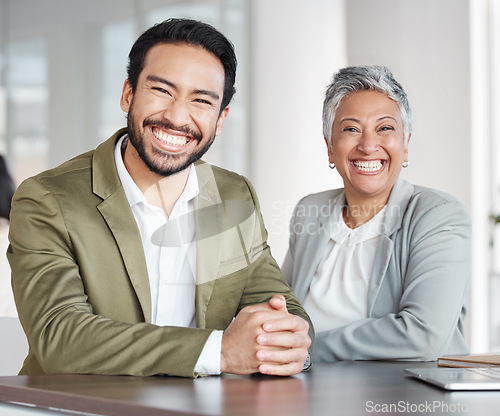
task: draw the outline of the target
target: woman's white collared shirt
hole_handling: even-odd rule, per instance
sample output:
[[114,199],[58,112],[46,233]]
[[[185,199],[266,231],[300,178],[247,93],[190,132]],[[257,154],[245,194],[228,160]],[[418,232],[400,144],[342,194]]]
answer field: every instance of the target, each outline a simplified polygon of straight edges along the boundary
[[376,251],[382,230],[386,206],[379,213],[366,223],[354,229],[349,228],[345,223],[340,208],[329,220],[330,239],[311,284],[304,305],[313,323],[316,333],[341,327],[368,316],[367,299],[371,273]]

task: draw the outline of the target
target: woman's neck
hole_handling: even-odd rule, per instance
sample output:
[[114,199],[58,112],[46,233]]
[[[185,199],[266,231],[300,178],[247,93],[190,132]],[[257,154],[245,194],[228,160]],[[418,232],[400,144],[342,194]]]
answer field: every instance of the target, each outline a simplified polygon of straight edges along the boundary
[[365,200],[355,200],[346,196],[347,204],[343,210],[343,218],[346,225],[352,229],[356,228],[368,222],[384,208],[387,203],[387,199],[379,200],[375,199]]

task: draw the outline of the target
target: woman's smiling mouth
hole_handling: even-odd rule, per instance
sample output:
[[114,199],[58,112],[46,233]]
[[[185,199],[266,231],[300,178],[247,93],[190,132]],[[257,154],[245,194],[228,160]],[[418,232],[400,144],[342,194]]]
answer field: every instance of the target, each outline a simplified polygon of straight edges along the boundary
[[381,160],[371,160],[367,161],[363,160],[355,160],[351,162],[355,168],[360,171],[370,173],[374,173],[379,171],[384,167],[385,163],[385,161]]

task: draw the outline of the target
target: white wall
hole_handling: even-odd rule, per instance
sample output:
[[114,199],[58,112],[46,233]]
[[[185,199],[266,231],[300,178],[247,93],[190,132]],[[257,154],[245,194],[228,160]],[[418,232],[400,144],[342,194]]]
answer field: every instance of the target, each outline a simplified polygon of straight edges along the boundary
[[288,244],[288,224],[293,208],[300,198],[306,194],[340,186],[341,182],[337,173],[329,169],[326,147],[323,139],[321,113],[324,91],[334,72],[346,64],[344,18],[344,5],[342,0],[310,0],[306,2],[299,0],[253,0],[252,4],[251,27],[251,74],[252,78],[251,127],[251,179],[258,194],[269,235],[269,242],[274,256],[280,265],[284,258]]
[[28,346],[26,338],[18,318],[12,317],[0,317],[0,376],[4,376],[17,375],[28,352]]
[[403,171],[404,176],[413,183],[440,189],[455,195],[470,209],[470,90],[468,0],[427,0],[411,1],[389,0],[348,0],[346,4],[348,65],[369,64],[383,64],[391,68],[396,78],[403,86],[408,94],[413,113],[413,133],[409,148],[410,167]]

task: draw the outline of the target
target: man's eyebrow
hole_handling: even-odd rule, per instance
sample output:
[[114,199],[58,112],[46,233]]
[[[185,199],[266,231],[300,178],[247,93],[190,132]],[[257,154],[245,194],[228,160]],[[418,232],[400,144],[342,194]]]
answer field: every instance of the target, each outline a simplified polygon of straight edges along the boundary
[[197,94],[206,95],[211,97],[215,100],[219,100],[220,98],[220,96],[216,93],[212,91],[208,90],[195,90],[194,93]]
[[[154,75],[148,75],[147,78],[148,81],[157,82],[162,83],[175,89],[177,89],[178,88],[176,84],[164,78]],[[213,98],[213,99],[218,100],[220,99],[220,95],[215,92],[208,90],[198,89],[193,91],[194,94],[206,95]]]
[[148,75],[147,78],[148,81],[157,82],[159,82],[167,85],[173,88],[177,89],[177,88],[176,84],[173,83],[164,78],[154,75]]

